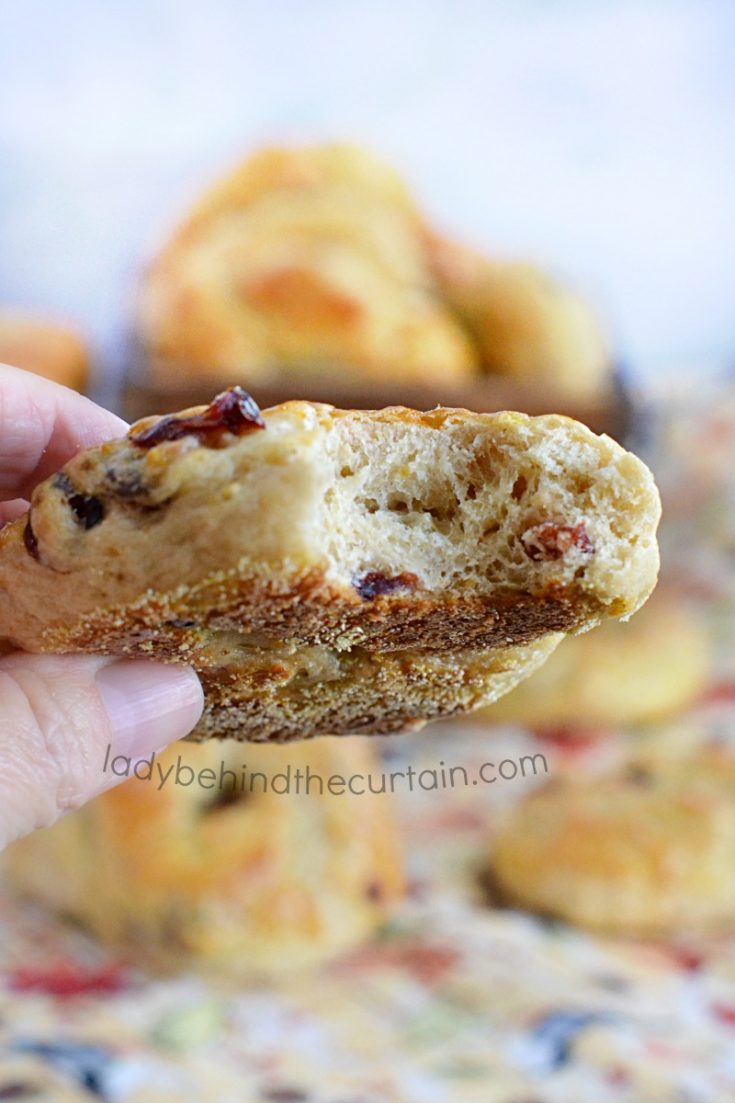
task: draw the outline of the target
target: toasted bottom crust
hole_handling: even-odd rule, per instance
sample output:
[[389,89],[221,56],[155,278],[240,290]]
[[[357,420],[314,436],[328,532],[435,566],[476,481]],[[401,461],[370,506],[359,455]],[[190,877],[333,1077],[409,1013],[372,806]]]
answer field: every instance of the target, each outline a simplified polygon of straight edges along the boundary
[[319,570],[276,576],[251,572],[229,571],[168,593],[149,592],[136,602],[65,617],[63,622],[17,641],[18,645],[34,650],[146,653],[154,649],[159,656],[208,666],[207,651],[217,633],[234,632],[257,638],[258,647],[266,640],[332,647],[341,651],[356,646],[381,652],[415,649],[431,651],[522,646],[548,634],[590,627],[603,617],[619,615],[624,609],[604,608],[590,596],[557,589],[542,595],[509,591],[448,597],[428,591],[397,590],[368,599],[360,598],[354,588],[332,584]]
[[167,661],[191,663],[201,674],[206,696],[205,714],[192,737],[285,741],[325,734],[384,734],[418,727],[429,720],[469,711],[498,698],[543,662],[561,638],[560,633],[594,622],[593,611],[562,593],[541,597],[514,595],[445,600],[424,592],[396,592],[365,600],[349,589],[328,584],[320,573],[310,572],[285,583],[271,578],[224,575],[170,594],[150,594],[134,604],[87,614],[72,623],[44,630],[33,644],[36,650],[149,656]]
[[333,668],[327,676],[314,676],[306,664],[275,660],[271,665],[202,673],[207,699],[203,718],[190,739],[229,738],[284,742],[320,734],[385,734],[414,729],[431,720],[467,712],[506,693],[545,660],[562,637],[551,634],[526,647],[450,652],[401,651],[382,654],[355,649],[342,655],[337,652],[319,652],[315,661]]

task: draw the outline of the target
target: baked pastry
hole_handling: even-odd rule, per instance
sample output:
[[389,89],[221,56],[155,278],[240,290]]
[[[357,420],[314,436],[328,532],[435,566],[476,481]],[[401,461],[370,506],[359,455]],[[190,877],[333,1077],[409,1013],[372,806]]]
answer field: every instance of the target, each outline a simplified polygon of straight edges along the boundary
[[550,385],[567,396],[581,401],[592,400],[604,392],[612,376],[612,359],[599,322],[589,305],[581,296],[559,283],[547,273],[530,264],[491,260],[472,250],[445,239],[430,236],[428,247],[432,271],[442,294],[464,323],[477,346],[482,366],[486,372],[510,376],[519,382],[531,385]]
[[526,681],[482,713],[489,721],[518,723],[540,731],[562,728],[572,736],[576,729],[644,724],[662,720],[688,708],[706,688],[709,672],[709,646],[705,624],[690,603],[660,585],[629,626],[610,620],[590,635],[567,639],[544,666]]
[[68,325],[25,311],[3,307],[0,311],[0,363],[5,363],[34,373],[76,390],[83,391],[87,383],[89,371],[89,359],[87,347],[79,334]]
[[285,373],[352,373],[357,379],[440,381],[460,380],[473,374],[476,359],[470,340],[436,293],[428,270],[419,216],[399,176],[357,146],[331,145],[308,148],[262,150],[205,195],[153,262],[146,275],[139,302],[139,331],[148,356],[152,378],[159,384],[227,377],[250,384],[266,382]]
[[210,187],[191,209],[174,236],[173,241],[181,239],[222,214],[250,208],[262,199],[278,194],[317,194],[321,189],[335,186],[349,188],[352,193],[396,209],[418,228],[421,224],[421,217],[409,190],[398,172],[360,145],[347,142],[334,142],[314,146],[264,147],[256,151],[223,178]]
[[237,387],[218,396],[210,406],[136,423],[126,437],[81,453],[34,491],[30,512],[0,531],[0,640],[30,651],[138,654],[191,663],[201,672],[208,702],[195,735],[286,740],[322,733],[387,733],[487,704],[531,671],[550,653],[563,632],[586,630],[607,617],[627,617],[644,602],[657,580],[659,499],[651,474],[641,461],[612,441],[565,417],[488,414],[438,408],[426,414],[398,407],[379,411],[345,411],[307,402],[289,402],[261,414],[250,397]]
[[[7,876],[17,891],[85,924],[106,944],[162,968],[181,967],[193,958],[238,976],[302,966],[361,942],[373,933],[403,894],[403,873],[389,791],[385,793],[379,758],[369,740],[326,739],[287,748],[229,742],[201,744],[179,743],[137,767],[139,774],[57,823],[10,847],[3,858]],[[125,761],[113,767],[124,776]]]
[[723,750],[706,748],[691,756],[633,762],[618,771],[595,778],[557,778],[516,805],[493,845],[492,862],[495,882],[507,901],[595,930],[623,934],[652,935],[735,926],[735,760]]

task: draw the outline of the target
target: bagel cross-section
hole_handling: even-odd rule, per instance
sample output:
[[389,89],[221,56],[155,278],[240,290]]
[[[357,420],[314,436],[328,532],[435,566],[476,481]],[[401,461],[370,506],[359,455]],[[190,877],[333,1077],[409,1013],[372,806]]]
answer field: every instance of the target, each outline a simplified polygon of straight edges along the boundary
[[538,667],[565,634],[583,632],[608,617],[627,618],[645,601],[655,584],[659,563],[656,532],[661,505],[653,479],[645,464],[611,440],[563,416],[531,417],[516,413],[478,414],[455,409],[353,411],[295,400],[262,412],[241,388],[231,388],[206,406],[136,423],[125,437],[82,452],[35,490],[28,514],[0,530],[0,645],[38,652],[87,652],[150,657],[195,666],[207,693],[205,712],[193,736],[283,741],[316,735],[395,732],[488,704]]

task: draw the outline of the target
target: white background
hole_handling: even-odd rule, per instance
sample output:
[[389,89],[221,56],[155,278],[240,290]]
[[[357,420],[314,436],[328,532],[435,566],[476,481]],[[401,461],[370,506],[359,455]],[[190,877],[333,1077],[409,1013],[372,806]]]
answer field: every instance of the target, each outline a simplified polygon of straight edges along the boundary
[[176,0],[0,0],[0,300],[54,308],[84,323],[102,353],[113,359],[129,323],[132,293],[139,264],[197,189],[256,143],[276,139],[355,138],[373,146],[403,168],[439,224],[500,253],[534,257],[586,284],[606,308],[622,355],[640,372],[663,373],[687,364],[735,365],[735,0],[559,0],[511,2],[382,0],[286,0],[270,3]]

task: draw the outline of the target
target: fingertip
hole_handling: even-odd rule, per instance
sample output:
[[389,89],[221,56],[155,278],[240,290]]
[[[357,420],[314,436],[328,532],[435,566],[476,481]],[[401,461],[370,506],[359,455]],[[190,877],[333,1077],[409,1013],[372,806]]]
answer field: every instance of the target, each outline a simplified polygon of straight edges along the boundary
[[0,496],[6,498],[19,497],[28,498],[36,485],[54,472],[82,449],[126,434],[128,426],[120,417],[97,405],[88,398],[54,382],[20,369],[0,364]]
[[200,720],[204,703],[203,691],[198,676],[191,668],[146,660],[117,660],[101,668],[95,676],[96,686],[109,720],[114,751],[132,758],[158,751],[172,742],[189,734]]

